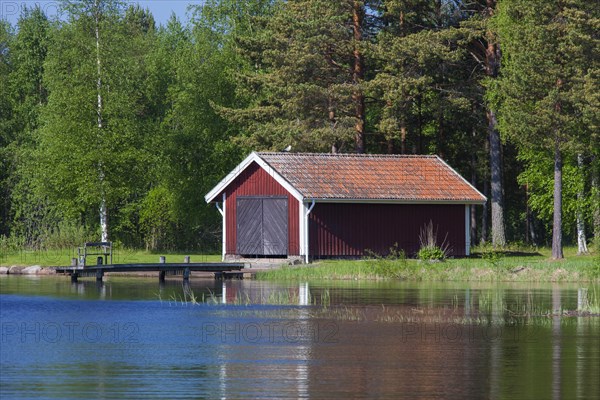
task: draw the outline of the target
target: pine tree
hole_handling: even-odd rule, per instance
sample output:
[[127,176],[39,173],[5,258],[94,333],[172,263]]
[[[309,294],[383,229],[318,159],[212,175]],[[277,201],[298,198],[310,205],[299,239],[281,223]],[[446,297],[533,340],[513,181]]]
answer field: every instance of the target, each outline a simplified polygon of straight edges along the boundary
[[597,41],[593,40],[599,9],[589,2],[581,0],[550,1],[534,0],[505,0],[499,4],[496,21],[503,49],[503,67],[497,93],[501,95],[500,110],[500,126],[503,133],[511,140],[518,144],[522,153],[537,151],[552,157],[554,166],[552,258],[563,259],[562,244],[563,204],[563,173],[564,155],[575,155],[579,143],[590,143],[590,132],[582,122],[580,111],[582,107],[577,98],[585,83],[585,78],[597,65]]
[[291,144],[294,150],[345,151],[365,152],[366,148],[366,109],[364,91],[364,83],[367,72],[365,63],[364,44],[369,36],[367,25],[370,19],[364,2],[356,1],[295,0],[276,4],[272,17],[256,19],[265,27],[249,36],[241,35],[238,39],[241,49],[255,69],[241,76],[246,95],[255,99],[249,106],[238,109],[224,109],[223,113],[231,121],[246,127],[248,134],[244,145],[257,149],[281,149]]
[[[484,85],[493,85],[493,81],[499,76],[501,61],[501,52],[499,39],[490,22],[496,11],[497,0],[484,0],[474,3],[474,10],[477,14],[467,22],[464,26],[471,29],[475,36],[469,47],[472,55],[479,63],[485,74]],[[487,131],[489,145],[491,204],[491,230],[492,246],[504,247],[506,243],[504,209],[504,203],[502,146],[499,132],[497,128],[497,120],[496,111],[488,101],[486,105]]]

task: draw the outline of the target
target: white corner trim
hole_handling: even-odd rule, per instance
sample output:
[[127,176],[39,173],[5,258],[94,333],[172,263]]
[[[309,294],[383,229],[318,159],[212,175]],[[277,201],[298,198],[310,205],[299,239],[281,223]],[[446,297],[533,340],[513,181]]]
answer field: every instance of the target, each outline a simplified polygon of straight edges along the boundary
[[305,236],[305,220],[304,216],[305,212],[305,203],[303,202],[299,202],[298,212],[299,222],[299,255],[304,257],[305,253],[305,246],[304,242],[305,240],[304,234]]
[[305,259],[305,263],[308,264],[309,262],[310,243],[309,236],[309,228],[310,224],[309,219],[309,215],[313,209],[316,204],[314,198],[309,206],[308,202],[304,203],[302,209],[305,210],[304,215],[305,220],[304,239],[305,250],[304,253]]
[[468,256],[470,255],[470,244],[471,240],[470,233],[470,220],[471,218],[470,205],[465,205],[465,255]]
[[222,197],[222,249],[222,259],[223,263],[225,261],[226,251],[226,220],[227,222],[226,213],[226,194],[227,193],[223,192]]

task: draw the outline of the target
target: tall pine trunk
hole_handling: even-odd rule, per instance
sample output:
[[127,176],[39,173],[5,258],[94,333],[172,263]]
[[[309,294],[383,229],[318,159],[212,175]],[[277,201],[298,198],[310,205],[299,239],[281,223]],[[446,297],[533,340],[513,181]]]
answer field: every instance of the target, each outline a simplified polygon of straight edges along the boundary
[[[94,4],[94,11],[95,33],[96,45],[97,87],[97,121],[99,140],[101,142],[100,136],[102,135],[103,123],[103,110],[102,87],[101,65],[100,44],[100,9],[99,0],[96,0]],[[108,212],[106,199],[106,195],[104,189],[104,184],[105,176],[104,169],[101,159],[98,164],[99,181],[101,197],[100,201],[99,214],[101,234],[101,241],[104,242],[108,241]]]
[[[476,238],[477,226],[477,220],[476,207],[472,206],[470,208],[470,236],[471,244],[475,242]],[[477,181],[476,167],[477,159],[476,161],[475,151],[472,150],[471,159],[471,183],[475,188]],[[474,128],[473,133],[473,138],[475,138],[477,134]]]
[[366,149],[365,128],[365,99],[364,94],[360,86],[364,79],[364,57],[360,47],[362,39],[362,29],[364,17],[364,11],[362,3],[357,0],[353,0],[353,13],[352,20],[354,44],[353,57],[353,66],[352,81],[355,88],[352,97],[354,103],[355,117],[356,121],[355,128],[355,149],[356,153],[365,153]]
[[562,238],[562,156],[560,148],[560,144],[558,134],[555,137],[554,162],[554,190],[553,195],[554,199],[553,218],[552,251],[552,259],[563,259]]
[[492,110],[488,110],[488,129],[490,148],[491,187],[491,199],[492,245],[495,247],[502,247],[506,245],[504,222],[504,208],[502,180],[502,166],[501,143],[499,134],[496,128],[496,116]]
[[[482,180],[484,181],[483,185],[483,192],[484,196],[488,199],[483,205],[482,216],[481,221],[480,244],[484,245],[487,241],[488,237],[488,224],[489,204],[489,181],[487,178]],[[485,148],[487,154],[489,151],[489,140],[485,140]]]
[[[488,105],[487,113],[488,127],[488,135],[490,146],[491,188],[491,215],[492,245],[502,247],[506,245],[504,213],[504,206],[502,174],[502,156],[500,136],[497,127],[497,121],[495,111]],[[490,78],[497,78],[499,72],[501,52],[495,33],[488,29],[486,36],[487,45],[485,51],[485,67],[486,75]],[[486,0],[486,12],[488,19],[494,15],[496,7],[496,0]]]

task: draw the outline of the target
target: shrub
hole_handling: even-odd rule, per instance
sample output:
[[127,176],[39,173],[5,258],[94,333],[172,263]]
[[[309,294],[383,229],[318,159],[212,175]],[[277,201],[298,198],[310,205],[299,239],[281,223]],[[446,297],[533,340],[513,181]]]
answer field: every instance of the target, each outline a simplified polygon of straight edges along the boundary
[[74,221],[63,221],[54,226],[40,229],[40,233],[38,239],[40,249],[71,249],[91,240],[94,236],[86,229],[86,227]]
[[445,259],[446,255],[440,247],[436,246],[431,247],[427,246],[428,247],[421,247],[417,254],[417,258],[423,261],[440,261]]
[[495,249],[490,245],[486,245],[481,247],[481,258],[492,265],[492,267],[497,268],[501,263],[504,257],[504,253]]
[[437,229],[434,230],[432,220],[427,224],[421,228],[419,236],[420,248],[417,254],[417,258],[423,261],[443,261],[447,256],[449,249],[448,243],[446,242],[447,236],[444,239],[440,245],[438,245],[437,234]]
[[382,277],[395,278],[401,277],[403,271],[407,270],[407,265],[406,256],[404,250],[398,248],[398,244],[396,242],[389,250],[388,256],[382,256],[369,250],[366,251],[367,255],[373,259],[372,268],[373,266],[373,272]]
[[23,249],[25,245],[25,238],[15,235],[11,236],[0,235],[0,258],[9,254],[15,253]]

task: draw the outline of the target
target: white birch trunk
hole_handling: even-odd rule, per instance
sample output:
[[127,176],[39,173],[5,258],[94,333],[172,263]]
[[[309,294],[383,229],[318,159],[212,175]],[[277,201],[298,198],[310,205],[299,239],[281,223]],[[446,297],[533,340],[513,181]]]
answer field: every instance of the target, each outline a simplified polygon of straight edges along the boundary
[[[95,0],[94,7],[95,28],[96,50],[97,78],[97,117],[98,135],[102,135],[103,121],[102,116],[103,106],[101,89],[102,89],[101,67],[100,46],[100,29],[99,25],[100,19],[100,9],[99,0]],[[99,212],[101,233],[101,241],[104,242],[108,241],[108,213],[104,188],[105,173],[104,173],[102,161],[99,161],[98,166],[99,181],[101,193],[100,206]]]
[[[588,254],[589,250],[588,251],[585,230],[585,225],[581,206],[584,196],[583,189],[583,185],[581,189],[578,193],[577,198],[578,202],[576,220],[577,235],[578,247],[578,254]],[[580,172],[584,171],[583,170],[583,158],[581,152],[577,156],[577,165]]]
[[592,166],[592,195],[594,200],[593,211],[593,231],[598,252],[600,249],[600,178],[598,175],[597,167]]

